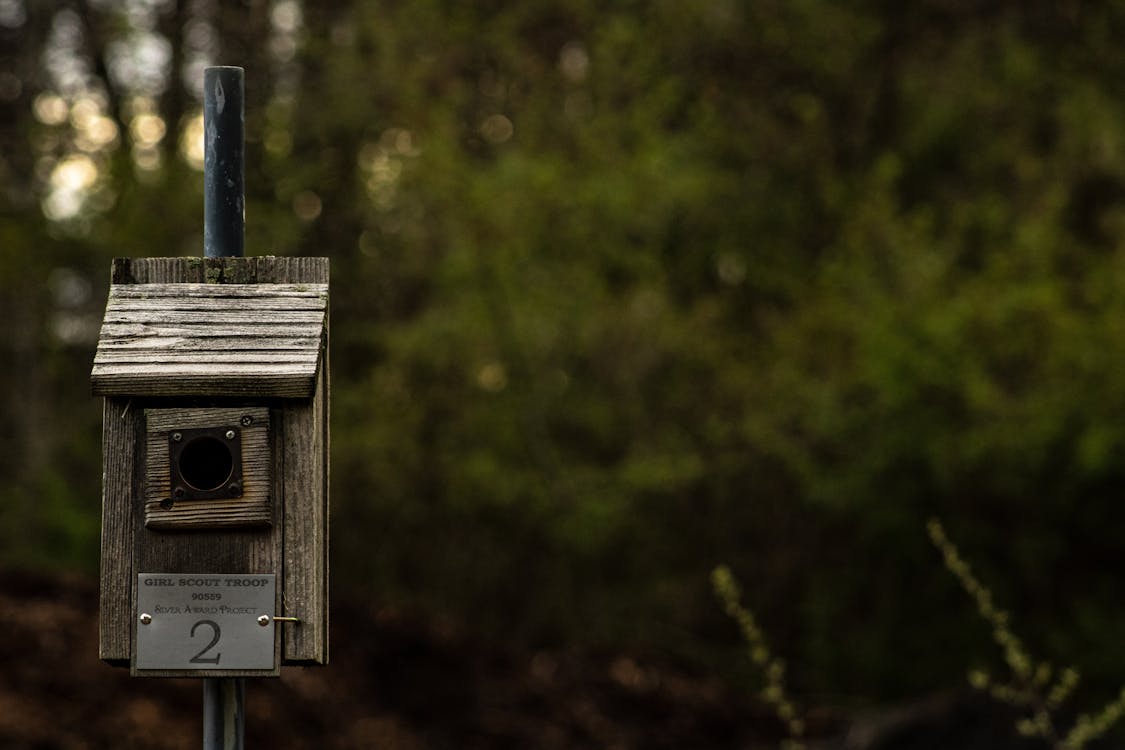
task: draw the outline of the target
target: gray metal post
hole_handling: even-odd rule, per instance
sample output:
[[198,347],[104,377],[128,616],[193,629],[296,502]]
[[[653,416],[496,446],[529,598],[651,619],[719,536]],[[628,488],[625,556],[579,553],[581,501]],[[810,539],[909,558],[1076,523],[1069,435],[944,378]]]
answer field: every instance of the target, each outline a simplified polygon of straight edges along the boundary
[[[204,257],[240,257],[244,255],[244,70],[239,67],[206,67],[204,74],[204,121],[205,143],[204,186]],[[242,750],[244,743],[244,709],[245,681],[241,678],[204,678],[203,735],[203,750]]]
[[245,680],[241,678],[204,678],[203,720],[204,724],[203,743],[204,750],[242,750],[244,734],[244,714]]
[[241,257],[244,253],[244,69],[237,67],[221,66],[206,68],[204,74],[204,122],[205,144],[204,187],[204,257]]

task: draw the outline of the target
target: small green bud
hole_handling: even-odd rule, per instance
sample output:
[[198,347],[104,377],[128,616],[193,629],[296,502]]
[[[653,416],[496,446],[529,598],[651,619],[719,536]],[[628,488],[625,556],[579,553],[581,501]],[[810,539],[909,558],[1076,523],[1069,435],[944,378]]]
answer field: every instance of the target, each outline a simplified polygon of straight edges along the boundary
[[987,672],[978,669],[969,671],[968,679],[971,686],[978,690],[984,690],[990,685],[990,677]]

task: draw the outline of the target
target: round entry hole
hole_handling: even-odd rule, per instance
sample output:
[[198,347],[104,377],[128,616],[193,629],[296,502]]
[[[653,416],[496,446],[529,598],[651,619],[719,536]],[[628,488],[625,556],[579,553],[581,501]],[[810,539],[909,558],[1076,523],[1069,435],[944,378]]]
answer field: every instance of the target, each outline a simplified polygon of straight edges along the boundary
[[209,436],[200,436],[189,441],[179,454],[178,467],[181,477],[192,488],[198,491],[212,491],[220,489],[231,477],[234,465],[234,458],[228,445],[217,438]]

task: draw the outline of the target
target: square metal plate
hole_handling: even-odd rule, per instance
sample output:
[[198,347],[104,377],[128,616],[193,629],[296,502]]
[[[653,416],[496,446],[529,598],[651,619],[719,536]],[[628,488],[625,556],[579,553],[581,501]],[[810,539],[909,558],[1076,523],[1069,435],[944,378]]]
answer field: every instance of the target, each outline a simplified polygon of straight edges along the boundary
[[205,428],[173,429],[168,432],[170,478],[173,500],[209,499],[239,497],[243,494],[243,469],[240,428],[232,425]]

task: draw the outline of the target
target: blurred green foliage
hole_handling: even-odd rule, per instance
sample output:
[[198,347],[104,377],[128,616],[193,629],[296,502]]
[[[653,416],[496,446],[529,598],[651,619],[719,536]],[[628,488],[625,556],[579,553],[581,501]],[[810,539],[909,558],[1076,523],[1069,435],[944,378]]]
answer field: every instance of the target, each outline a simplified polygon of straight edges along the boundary
[[[180,77],[193,38],[219,63],[247,67],[247,253],[329,255],[333,264],[333,570],[337,582],[369,592],[377,606],[422,607],[521,642],[635,643],[718,665],[740,645],[708,594],[708,571],[729,563],[779,651],[794,655],[791,684],[838,702],[961,681],[965,665],[987,650],[987,636],[926,545],[924,519],[940,514],[1036,643],[1107,687],[1125,674],[1116,636],[1125,626],[1118,570],[1125,555],[1125,356],[1125,104],[1124,7],[1110,3],[667,2],[597,4],[575,0],[469,4],[428,0],[300,4],[290,1],[235,4],[138,3],[23,3],[23,20],[0,27],[4,66],[19,80],[0,79],[0,311],[6,316],[0,546],[9,563],[94,566],[97,537],[99,407],[87,395],[87,372],[111,256],[201,253],[201,176],[177,151],[199,105]],[[154,90],[112,71],[140,24],[168,43],[171,71]],[[47,218],[61,163],[78,152],[90,154],[99,176],[80,212]],[[84,96],[101,102],[117,138],[88,153],[72,105]],[[82,86],[66,86],[50,65],[61,27],[74,31]],[[37,107],[53,92],[71,105],[71,119],[52,124]],[[146,110],[161,117],[168,134],[147,145],[136,118]]]

